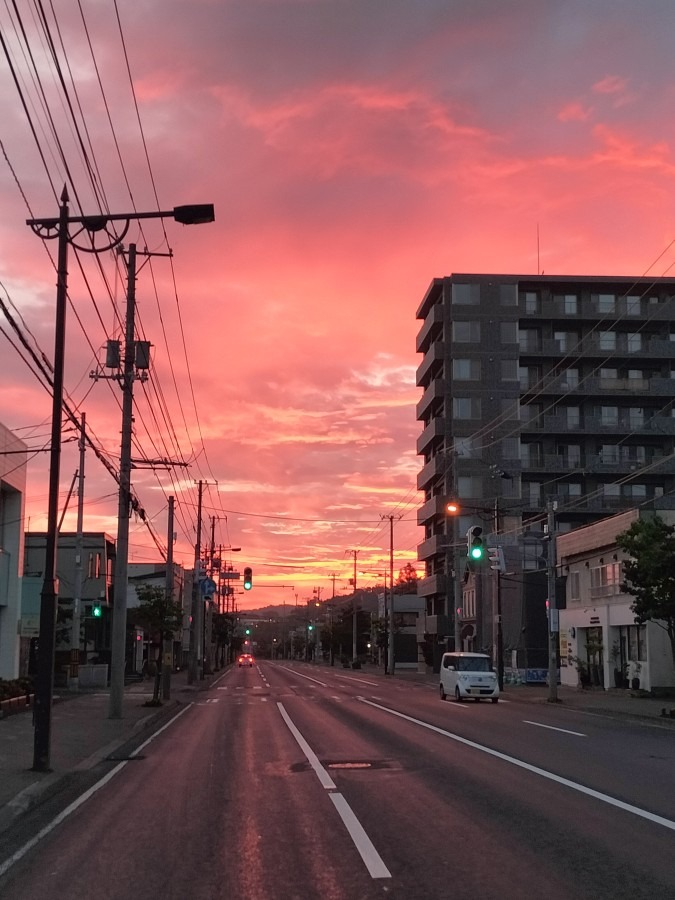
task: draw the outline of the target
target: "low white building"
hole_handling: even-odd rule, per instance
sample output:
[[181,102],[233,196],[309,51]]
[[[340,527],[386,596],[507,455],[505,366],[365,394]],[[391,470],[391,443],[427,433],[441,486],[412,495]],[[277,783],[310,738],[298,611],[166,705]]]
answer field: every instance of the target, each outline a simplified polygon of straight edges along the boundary
[[[21,577],[23,570],[24,536],[24,515],[26,472],[26,445],[1,424],[0,426],[0,678],[13,679],[26,669],[28,649],[30,638],[36,635],[39,627],[39,620],[23,623],[21,619]],[[25,658],[22,662],[21,651],[23,646]]]
[[[560,573],[566,576],[566,608],[559,611],[561,674],[561,684],[577,685],[582,675],[585,683],[607,689],[632,687],[652,691],[675,688],[675,672],[668,635],[662,624],[652,620],[638,626],[631,608],[634,598],[620,589],[623,581],[622,564],[627,555],[616,545],[616,536],[626,530],[638,519],[653,516],[653,512],[634,509],[572,531],[557,537],[557,561]],[[675,511],[662,510],[658,514],[667,524],[675,524]]]

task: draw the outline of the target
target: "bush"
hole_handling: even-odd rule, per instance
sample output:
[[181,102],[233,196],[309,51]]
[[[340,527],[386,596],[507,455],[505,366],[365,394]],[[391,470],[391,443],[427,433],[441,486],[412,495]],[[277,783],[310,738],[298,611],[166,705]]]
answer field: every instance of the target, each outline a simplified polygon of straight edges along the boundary
[[11,680],[0,679],[0,701],[10,699],[16,697],[21,697],[33,692],[33,680],[29,677],[22,677],[22,678]]

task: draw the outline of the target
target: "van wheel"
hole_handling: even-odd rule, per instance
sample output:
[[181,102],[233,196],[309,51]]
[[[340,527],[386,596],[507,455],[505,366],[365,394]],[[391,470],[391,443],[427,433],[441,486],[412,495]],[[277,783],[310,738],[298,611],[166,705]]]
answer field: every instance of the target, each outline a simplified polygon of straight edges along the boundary
[[459,687],[455,687],[455,701],[459,703],[461,703],[463,700],[459,690]]
[[441,701],[445,701],[447,696],[444,690],[443,684],[440,684],[439,688],[439,692]]
[[497,697],[493,697],[492,699],[491,697],[491,701],[494,705],[495,704],[498,702],[499,698]]

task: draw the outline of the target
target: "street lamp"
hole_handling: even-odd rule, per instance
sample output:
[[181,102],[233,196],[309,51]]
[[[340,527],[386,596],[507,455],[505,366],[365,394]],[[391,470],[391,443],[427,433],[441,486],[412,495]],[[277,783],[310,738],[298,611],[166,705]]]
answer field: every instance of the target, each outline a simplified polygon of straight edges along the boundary
[[[88,216],[70,216],[67,188],[63,187],[59,216],[54,218],[30,219],[25,222],[39,238],[58,240],[55,339],[53,371],[53,394],[47,531],[44,578],[41,596],[38,659],[35,689],[33,770],[38,771],[50,771],[51,714],[54,679],[55,638],[58,597],[56,578],[56,566],[58,531],[58,503],[61,450],[61,422],[63,403],[68,244],[84,252],[99,253],[108,251],[121,243],[127,232],[131,221],[149,218],[173,218],[184,224],[195,224],[214,221],[214,205],[200,205],[176,207],[170,211]],[[104,230],[108,239],[105,246],[95,246],[95,235]],[[87,231],[91,246],[82,246],[76,243],[76,237]],[[126,589],[123,609],[115,612],[114,619],[123,617],[123,628],[126,629]],[[108,229],[109,222],[124,222],[120,234]],[[79,226],[72,235],[69,230],[72,225]],[[111,697],[114,688],[111,680]]]

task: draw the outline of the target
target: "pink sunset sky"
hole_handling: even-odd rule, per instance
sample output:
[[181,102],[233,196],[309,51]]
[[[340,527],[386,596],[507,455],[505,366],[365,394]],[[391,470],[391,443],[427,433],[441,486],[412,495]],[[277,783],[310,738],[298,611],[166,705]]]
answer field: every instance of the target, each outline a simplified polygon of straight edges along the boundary
[[[671,0],[266,0],[82,0],[62,0],[47,12],[46,29],[29,0],[1,11],[0,140],[0,295],[36,352],[54,359],[55,242],[41,242],[24,223],[27,218],[57,216],[61,189],[67,183],[73,215],[165,210],[186,203],[214,203],[216,223],[186,228],[169,219],[133,224],[125,240],[164,255],[138,261],[137,300],[140,335],[153,344],[150,380],[136,386],[134,457],[189,462],[173,469],[134,469],[133,486],[159,543],[167,545],[167,497],[177,498],[175,560],[193,566],[198,480],[205,480],[203,540],[242,548],[232,561],[253,567],[255,589],[236,598],[241,609],[322,596],[348,592],[356,549],[358,585],[373,585],[389,563],[389,517],[394,516],[394,571],[416,560],[417,440],[416,310],[432,278],[459,272],[672,275],[675,183],[675,66],[672,49],[675,7]],[[71,408],[86,415],[93,441],[118,467],[121,392],[114,382],[89,378],[124,317],[126,284],[118,259],[70,251],[65,386]],[[26,513],[30,531],[46,528],[48,453],[50,419],[51,397],[13,346],[18,340],[2,311],[0,421],[30,446]],[[117,531],[117,484],[91,451],[86,462],[85,530]],[[160,560],[159,550],[145,523],[131,518],[130,562]],[[61,470],[62,506],[79,461],[74,426],[65,425]],[[72,499],[62,527],[74,531],[76,501]]]

